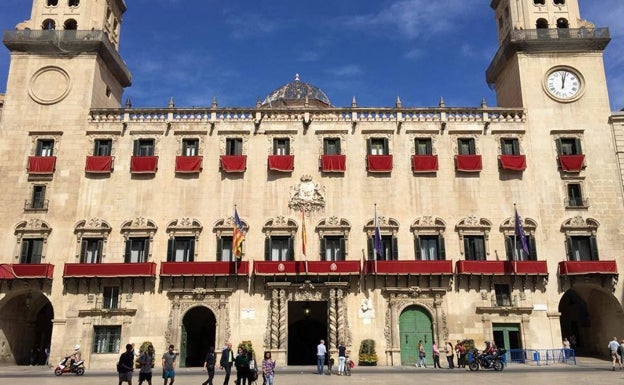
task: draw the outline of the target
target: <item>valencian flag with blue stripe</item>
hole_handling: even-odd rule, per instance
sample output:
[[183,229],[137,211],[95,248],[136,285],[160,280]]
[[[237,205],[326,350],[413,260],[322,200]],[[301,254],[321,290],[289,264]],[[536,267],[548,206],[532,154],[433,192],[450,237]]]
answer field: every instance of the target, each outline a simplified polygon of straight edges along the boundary
[[234,227],[232,241],[232,251],[237,260],[242,258],[242,243],[245,237],[243,231],[243,225],[238,215],[236,207],[235,209],[234,218]]
[[[515,224],[515,237],[519,238],[522,246],[523,251],[525,252],[527,256],[530,254],[529,251],[528,243],[526,235],[523,228],[521,219],[517,211],[517,209],[515,209],[515,216],[514,220]],[[517,259],[521,259],[517,256],[516,257]],[[516,248],[517,250],[517,245]]]
[[375,274],[377,271],[377,259],[383,260],[383,243],[378,222],[376,207],[376,203],[375,205],[374,229],[374,262]]

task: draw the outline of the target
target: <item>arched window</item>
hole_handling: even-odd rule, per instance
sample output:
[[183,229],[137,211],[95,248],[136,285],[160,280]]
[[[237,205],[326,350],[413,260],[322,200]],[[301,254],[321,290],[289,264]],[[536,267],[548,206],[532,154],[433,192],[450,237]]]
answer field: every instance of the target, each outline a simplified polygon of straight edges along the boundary
[[105,255],[105,247],[112,228],[107,222],[97,218],[93,218],[88,220],[82,220],[76,224],[74,232],[77,237],[77,249],[76,258],[79,258],[79,263],[101,263]]
[[566,253],[569,261],[595,261],[599,260],[599,256],[596,235],[599,224],[595,219],[589,218],[585,219],[580,216],[576,216],[567,220],[562,224],[561,229],[565,236]]
[[77,30],[77,21],[73,19],[69,19],[65,21],[64,25],[64,29],[67,30]]
[[506,259],[509,261],[533,261],[537,260],[537,250],[535,240],[535,232],[537,225],[536,221],[530,218],[521,218],[521,224],[520,228],[524,233],[526,241],[526,251],[521,235],[516,233],[515,218],[512,217],[507,219],[501,224],[500,229],[505,238]]
[[47,239],[52,230],[48,223],[39,219],[31,219],[31,220],[20,222],[15,228],[15,234],[17,238],[17,253],[15,257],[22,264],[39,264],[44,263],[46,253]]
[[491,222],[484,218],[478,218],[475,216],[468,216],[457,223],[455,227],[459,235],[461,252],[464,256],[464,260],[477,260],[481,261],[487,260],[487,256],[489,255],[489,247],[488,243],[490,230],[492,226]]
[[144,263],[151,260],[152,246],[153,238],[157,230],[157,227],[153,221],[142,217],[139,217],[131,221],[124,222],[121,227],[121,232],[125,240],[125,244],[124,263]]
[[170,222],[167,226],[168,241],[167,256],[167,262],[191,262],[195,261],[198,240],[202,230],[202,225],[196,219],[188,218],[181,218]]
[[541,6],[545,5],[545,0],[533,0],[533,4],[536,5],[541,5]]
[[377,223],[381,239],[381,256],[375,246],[375,223],[374,218],[367,222],[363,229],[367,232],[368,241],[368,260],[398,260],[398,237],[399,223],[396,219],[377,216]]
[[75,7],[79,6],[80,1],[78,0],[68,0],[68,6],[71,7]]
[[549,28],[548,22],[546,19],[542,18],[541,18],[536,21],[536,28],[539,29],[545,29]]
[[332,217],[321,219],[316,228],[320,239],[320,256],[322,261],[343,261],[347,259],[348,251],[348,238],[351,226],[349,222],[344,218]]
[[50,19],[47,19],[43,21],[42,25],[42,29],[45,30],[55,30],[56,28],[56,24],[54,20]]
[[[213,231],[216,236],[216,260],[219,261],[227,262],[235,260],[234,250],[237,246],[234,245],[234,234],[235,220],[234,216],[218,220],[213,227]],[[248,232],[249,227],[246,221],[242,219],[240,219],[243,229],[243,235]],[[240,243],[241,257],[245,252],[245,244],[244,239]]]
[[567,19],[563,18],[559,18],[558,20],[557,18],[557,28],[565,28],[565,29],[569,28],[569,23]]
[[294,261],[294,245],[295,237],[299,227],[294,220],[281,216],[279,216],[269,220],[264,224],[263,229],[265,236],[265,261]]
[[46,3],[47,6],[57,6],[58,4],[58,0],[47,0]]
[[414,237],[415,260],[445,260],[445,246],[444,233],[446,225],[444,221],[440,218],[429,216],[423,216],[415,220],[410,227]]

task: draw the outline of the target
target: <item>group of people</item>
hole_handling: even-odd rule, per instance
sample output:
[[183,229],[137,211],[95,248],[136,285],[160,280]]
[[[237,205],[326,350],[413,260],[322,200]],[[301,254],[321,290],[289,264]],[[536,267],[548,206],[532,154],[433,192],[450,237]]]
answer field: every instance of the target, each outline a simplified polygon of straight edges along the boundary
[[[234,355],[231,342],[226,342],[221,354],[219,365],[221,369],[225,370],[224,385],[228,385],[231,374],[231,370],[234,365],[236,372],[236,376],[235,385],[245,385],[256,380],[258,376],[258,370],[252,352],[247,350],[244,346],[239,346],[236,355]],[[262,363],[260,368],[262,372],[263,381],[263,385],[273,385],[275,370],[275,362],[271,356],[271,352],[266,351],[264,354]],[[208,375],[208,379],[201,384],[203,385],[213,385],[213,379],[215,374],[216,358],[213,347],[211,347],[208,352],[204,363],[204,367],[207,371]]]
[[619,370],[623,370],[624,354],[624,339],[619,342],[618,341],[617,337],[613,337],[613,338],[608,344],[608,348],[611,354],[612,362],[612,370],[615,371],[618,364]]
[[[132,380],[136,356],[135,351],[134,344],[127,344],[125,352],[120,355],[117,365],[117,369],[119,380],[119,385],[125,382],[132,385]],[[136,361],[139,366],[139,385],[146,381],[148,385],[152,385],[152,369],[154,368],[155,354],[154,347],[150,344],[144,352],[139,355]],[[177,356],[174,351],[174,345],[169,345],[168,350],[162,355],[162,377],[164,381],[164,385],[169,381],[169,385],[173,385],[175,378],[175,368]]]
[[[454,346],[450,341],[446,341],[442,350],[434,340],[432,346],[432,351],[434,366],[434,368],[442,368],[440,364],[440,355],[443,353],[446,357],[448,365],[448,369],[459,368],[466,368],[466,357],[467,353],[465,347],[461,341],[459,339]],[[416,364],[417,367],[427,367],[425,360],[427,354],[422,340],[420,340],[418,344],[418,361]],[[454,360],[456,357],[456,365]]]

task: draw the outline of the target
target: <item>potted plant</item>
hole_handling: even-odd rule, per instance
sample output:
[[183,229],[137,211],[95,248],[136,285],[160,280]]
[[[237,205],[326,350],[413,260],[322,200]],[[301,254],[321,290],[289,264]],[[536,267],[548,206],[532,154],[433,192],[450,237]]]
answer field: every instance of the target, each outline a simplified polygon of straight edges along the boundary
[[[154,345],[149,341],[144,341],[141,345],[139,349],[139,352],[138,357],[139,357],[145,352],[146,352],[149,345]],[[135,361],[135,368],[138,369],[140,368],[140,364],[137,357]],[[155,350],[153,355],[151,364],[153,368],[154,367],[156,354],[155,355]]]
[[374,340],[370,339],[366,339],[361,342],[359,353],[359,365],[364,366],[376,366],[378,361],[377,355],[375,351],[375,344]]

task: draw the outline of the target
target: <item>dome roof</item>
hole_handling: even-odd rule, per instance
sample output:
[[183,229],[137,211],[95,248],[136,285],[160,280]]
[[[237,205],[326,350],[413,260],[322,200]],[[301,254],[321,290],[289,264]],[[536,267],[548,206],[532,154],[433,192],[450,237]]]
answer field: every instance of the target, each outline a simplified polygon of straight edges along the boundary
[[319,88],[307,83],[300,81],[298,73],[293,81],[278,88],[269,94],[265,99],[262,104],[263,107],[303,107],[307,99],[308,105],[316,107],[331,107],[331,103],[325,93]]

